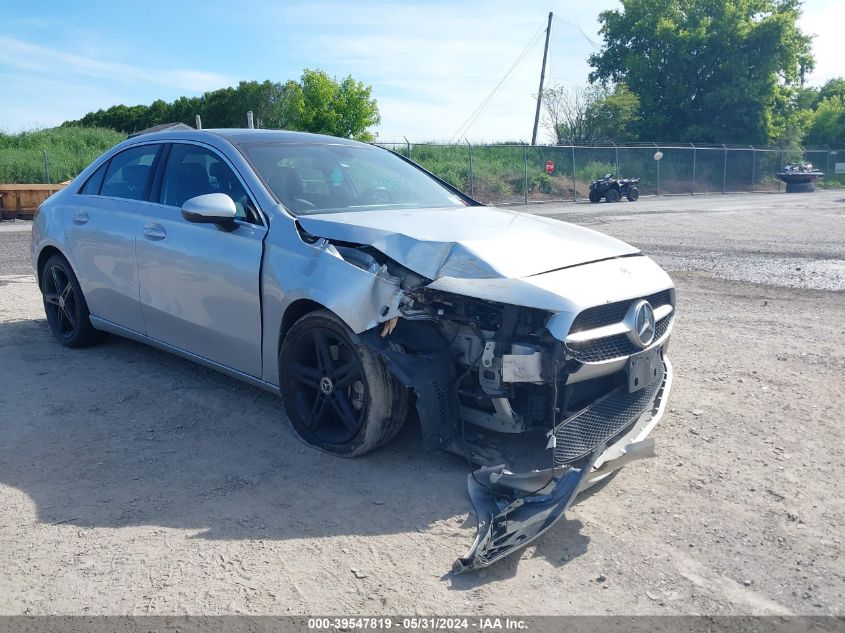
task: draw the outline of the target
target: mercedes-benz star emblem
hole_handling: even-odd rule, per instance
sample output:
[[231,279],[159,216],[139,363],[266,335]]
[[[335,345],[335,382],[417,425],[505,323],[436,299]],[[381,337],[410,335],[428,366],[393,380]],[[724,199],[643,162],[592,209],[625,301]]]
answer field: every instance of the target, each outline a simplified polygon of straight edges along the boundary
[[655,318],[653,309],[647,300],[640,300],[631,305],[625,318],[625,322],[629,328],[628,336],[632,342],[642,348],[645,348],[653,342],[655,334]]
[[332,393],[334,386],[331,379],[327,376],[324,376],[320,381],[319,385],[322,392],[326,395],[328,395]]

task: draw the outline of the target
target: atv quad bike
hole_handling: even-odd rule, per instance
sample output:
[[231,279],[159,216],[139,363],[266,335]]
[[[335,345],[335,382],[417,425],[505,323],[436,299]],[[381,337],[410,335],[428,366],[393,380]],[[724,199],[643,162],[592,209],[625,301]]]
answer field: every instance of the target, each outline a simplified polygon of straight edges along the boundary
[[639,178],[619,179],[614,178],[612,174],[606,174],[602,179],[594,180],[590,185],[589,201],[593,203],[599,203],[603,198],[608,202],[619,202],[624,195],[629,201],[634,202],[639,198],[639,192],[637,185]]

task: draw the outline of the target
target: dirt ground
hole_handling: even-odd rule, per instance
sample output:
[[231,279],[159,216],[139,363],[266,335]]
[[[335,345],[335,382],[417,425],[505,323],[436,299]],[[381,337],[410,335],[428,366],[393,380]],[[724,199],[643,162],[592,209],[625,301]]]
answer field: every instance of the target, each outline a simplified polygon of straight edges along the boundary
[[845,614],[844,410],[845,393],[845,193],[821,192],[804,196],[772,195],[660,199],[610,205],[541,205],[526,210],[586,224],[637,244],[670,270],[678,288],[678,315],[670,350],[677,375],[667,415],[655,431],[658,457],[626,467],[609,485],[579,501],[554,528],[522,553],[479,573],[450,577],[450,566],[471,544],[476,525],[466,493],[467,464],[445,454],[422,451],[418,430],[409,426],[389,448],[358,460],[340,460],[309,449],[295,439],[274,396],[138,344],[117,338],[86,351],[63,349],[50,337],[27,258],[28,224],[17,222],[0,228],[0,614],[504,614]]

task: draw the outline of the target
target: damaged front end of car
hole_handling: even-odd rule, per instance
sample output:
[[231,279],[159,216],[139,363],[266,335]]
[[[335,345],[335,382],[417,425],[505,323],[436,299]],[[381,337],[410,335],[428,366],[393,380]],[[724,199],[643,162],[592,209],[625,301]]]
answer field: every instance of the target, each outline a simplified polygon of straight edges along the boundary
[[485,567],[527,545],[558,521],[579,493],[629,462],[653,455],[654,445],[648,435],[662,416],[673,373],[666,352],[674,317],[675,292],[667,275],[649,259],[638,253],[590,261],[520,278],[489,275],[460,277],[460,265],[444,260],[440,269],[449,268],[449,274],[440,275],[432,266],[417,272],[370,245],[305,235],[316,247],[372,275],[375,281],[366,305],[381,304],[358,339],[379,354],[392,373],[413,393],[425,446],[462,455],[478,468],[468,475],[468,489],[478,522],[478,534],[469,551],[454,563],[455,573]]

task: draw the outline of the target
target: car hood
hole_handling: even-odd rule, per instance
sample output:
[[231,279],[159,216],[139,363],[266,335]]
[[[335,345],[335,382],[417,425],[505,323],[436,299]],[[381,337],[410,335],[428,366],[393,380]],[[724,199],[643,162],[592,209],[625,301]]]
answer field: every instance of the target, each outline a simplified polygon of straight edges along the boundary
[[412,271],[433,280],[443,277],[472,279],[520,278],[600,260],[638,253],[637,249],[623,242],[589,229],[547,218],[494,207],[474,206],[460,209],[450,208],[399,210],[377,210],[301,215],[296,219],[308,233],[322,238],[371,246]]

